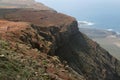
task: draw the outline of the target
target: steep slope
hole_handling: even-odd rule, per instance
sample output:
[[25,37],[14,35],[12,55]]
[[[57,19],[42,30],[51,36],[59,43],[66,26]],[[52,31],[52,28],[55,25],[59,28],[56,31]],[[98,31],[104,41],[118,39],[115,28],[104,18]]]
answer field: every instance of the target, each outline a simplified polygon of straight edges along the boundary
[[103,30],[99,29],[89,28],[80,28],[80,31],[85,34],[93,40],[100,44],[100,45],[108,51],[109,51],[111,55],[112,55],[118,59],[120,60],[120,52],[119,54],[120,50],[120,35],[118,34],[114,31]]
[[[69,72],[71,69],[71,68],[78,73],[79,73],[79,78],[76,78],[76,80],[80,80],[84,79],[89,80],[119,80],[120,78],[120,62],[109,54],[109,53],[98,45],[98,44],[91,40],[86,36],[82,34],[79,30],[77,26],[77,21],[73,18],[71,17],[60,13],[48,11],[41,11],[22,9],[2,9],[1,12],[5,13],[1,15],[1,19],[5,19],[10,21],[21,22],[26,22],[30,24],[31,24],[30,28],[31,29],[27,28],[24,30],[20,30],[26,28],[24,27],[17,27],[18,29],[9,33],[9,31],[6,31],[10,34],[5,33],[1,33],[2,35],[2,39],[12,41],[10,42],[17,43],[21,43],[25,45],[31,45],[29,46],[33,49],[37,48],[39,52],[45,53],[52,56],[55,55],[57,55],[60,59],[66,66],[66,68]],[[8,26],[7,30],[14,30],[12,28],[10,29]],[[32,55],[28,53],[28,55]],[[65,78],[62,79],[66,80]]]
[[50,40],[52,39],[51,36],[46,33],[41,31],[37,32],[36,29],[36,28],[40,28],[32,25],[32,24],[24,22],[15,22],[3,20],[0,20],[0,59],[0,79],[3,80],[42,80],[62,80],[60,79],[67,80],[75,80],[75,79],[79,80],[84,80],[84,77],[80,76],[78,76],[78,74],[74,72],[73,71],[70,67],[65,67],[68,65],[61,63],[61,62],[57,56],[50,56],[47,54],[50,51],[53,44]]

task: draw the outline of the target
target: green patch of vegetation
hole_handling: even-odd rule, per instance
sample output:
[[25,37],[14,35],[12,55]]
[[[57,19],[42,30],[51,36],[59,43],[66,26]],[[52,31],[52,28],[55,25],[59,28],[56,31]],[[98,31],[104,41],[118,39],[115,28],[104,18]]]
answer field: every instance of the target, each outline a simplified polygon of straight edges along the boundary
[[8,49],[9,47],[9,43],[7,41],[1,40],[0,41],[0,48],[3,49]]
[[48,62],[45,60],[43,60],[42,63],[43,65],[47,65]]
[[[44,73],[46,73],[46,72],[44,67],[42,67],[48,63],[44,60],[43,61],[43,66],[42,64],[40,68],[40,65],[37,63],[40,63],[36,60],[38,59],[33,59],[29,56],[24,56],[22,55],[24,54],[19,53],[22,51],[15,52],[17,51],[10,49],[10,45],[9,42],[8,42],[4,40],[0,40],[0,80],[51,80],[49,75]],[[20,56],[23,56],[22,59]],[[22,50],[22,48],[21,46],[21,49],[19,50]],[[24,49],[26,49],[26,47],[23,48]]]
[[20,70],[18,66],[19,66],[19,64],[12,60],[7,59],[9,58],[4,57],[0,57],[0,79],[3,80],[15,80],[15,79],[14,75],[15,77],[19,71],[20,73]]

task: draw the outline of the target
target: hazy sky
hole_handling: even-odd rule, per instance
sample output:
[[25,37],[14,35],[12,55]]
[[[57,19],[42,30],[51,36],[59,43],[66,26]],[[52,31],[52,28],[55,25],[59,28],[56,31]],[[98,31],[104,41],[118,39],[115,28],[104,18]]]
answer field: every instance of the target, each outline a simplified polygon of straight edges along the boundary
[[78,20],[83,20],[87,21],[85,20],[92,22],[94,22],[100,26],[102,25],[102,27],[104,26],[108,28],[108,27],[112,27],[112,29],[115,25],[116,26],[120,27],[120,21],[119,23],[120,19],[120,0],[35,0],[41,2],[50,7],[53,8],[59,12],[60,12],[73,16]]
[[[73,16],[77,17],[77,19],[80,19],[78,18],[81,14],[82,17],[82,15],[85,17],[88,17],[86,16],[84,16],[85,14],[86,15],[87,12],[89,17],[91,15],[98,15],[95,13],[98,13],[102,15],[104,15],[117,14],[118,9],[119,11],[120,5],[120,0],[35,0],[41,2],[47,5],[48,6],[49,6],[60,12],[61,12],[72,15]],[[112,13],[109,12],[113,11],[112,12]]]

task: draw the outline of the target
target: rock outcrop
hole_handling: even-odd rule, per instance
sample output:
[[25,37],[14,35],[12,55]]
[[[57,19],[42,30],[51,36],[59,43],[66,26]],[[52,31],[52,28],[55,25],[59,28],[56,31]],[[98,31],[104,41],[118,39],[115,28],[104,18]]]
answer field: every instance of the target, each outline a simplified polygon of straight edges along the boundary
[[[75,18],[59,13],[55,12],[57,11],[46,10],[24,9],[1,9],[0,12],[0,17],[1,21],[0,22],[0,30],[2,49],[0,60],[7,61],[9,64],[13,59],[14,63],[9,65],[12,69],[12,71],[15,71],[15,74],[8,76],[9,74],[3,75],[4,79],[8,80],[17,79],[22,79],[22,75],[26,79],[30,79],[34,80],[41,79],[48,80],[62,80],[60,79],[67,80],[120,80],[120,62],[115,58],[110,55],[107,51],[102,48],[95,42],[90,39],[85,35],[80,32],[79,31],[78,27],[77,22]],[[4,66],[0,66],[0,70],[5,69],[3,70],[9,69],[9,68],[2,64]],[[17,65],[16,61],[20,63],[19,68],[19,69],[16,69],[13,65]],[[6,48],[9,52],[3,52]],[[9,77],[12,76],[15,75],[14,79]],[[10,47],[6,47],[8,42]],[[19,70],[23,70],[23,73],[19,73],[21,72]],[[4,77],[7,75],[8,79]],[[24,67],[25,69],[25,74],[24,71]]]
[[41,30],[40,27],[27,22],[15,22],[11,21],[1,20],[0,23],[0,62],[0,68],[1,72],[0,77],[1,80],[19,80],[30,79],[35,80],[39,79],[46,80],[57,80],[61,79],[66,80],[76,80],[74,79],[80,80],[84,80],[84,77],[82,76],[78,76],[79,74],[75,72],[74,71],[72,68],[68,67],[66,68],[67,65],[62,63],[57,56],[53,55],[52,56],[48,55],[50,52],[54,54],[54,53],[52,50],[53,47],[55,47],[52,36],[48,33]]

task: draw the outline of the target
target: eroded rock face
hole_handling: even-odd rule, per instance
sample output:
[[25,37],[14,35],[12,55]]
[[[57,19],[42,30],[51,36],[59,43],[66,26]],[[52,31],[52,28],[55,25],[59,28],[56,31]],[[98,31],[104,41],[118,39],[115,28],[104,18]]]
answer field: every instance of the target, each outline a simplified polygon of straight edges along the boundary
[[[70,67],[80,75],[88,80],[119,80],[120,78],[120,62],[109,54],[107,51],[102,48],[96,43],[91,40],[86,36],[80,32],[79,31],[77,25],[77,21],[73,18],[71,17],[60,13],[48,11],[44,11],[26,10],[18,9],[14,10],[12,9],[7,11],[6,9],[2,11],[5,13],[2,16],[1,14],[1,19],[4,19],[17,22],[19,23],[19,21],[23,22],[27,22],[27,24],[25,23],[26,24],[21,23],[22,26],[28,26],[23,28],[19,27],[16,27],[8,29],[8,33],[11,33],[11,30],[15,30],[16,31],[12,32],[12,36],[9,34],[3,36],[3,38],[5,38],[4,36],[7,36],[6,39],[12,41],[16,42],[14,41],[23,42],[24,44],[28,44],[31,45],[32,48],[36,48],[40,51],[47,54],[59,56],[61,61],[67,61],[67,63],[65,62],[66,65],[70,65],[68,66]],[[15,25],[14,23],[13,27]],[[79,78],[75,79],[77,80]],[[9,11],[9,15],[8,13]],[[29,26],[28,24],[29,22]]]
[[[59,80],[57,79],[70,80],[85,80],[84,76],[78,74],[71,68],[66,64],[62,64],[57,56],[56,58],[55,55],[55,50],[57,49],[53,47],[57,47],[56,42],[56,40],[52,31],[51,33],[51,29],[57,33],[59,33],[58,29],[54,30],[52,26],[50,29],[50,27],[45,28],[45,32],[43,28],[37,25],[28,23],[29,22],[17,22],[2,20],[0,20],[0,41],[0,49],[2,53],[0,53],[0,60],[2,55],[3,58],[1,59],[7,59],[9,63],[11,63],[9,60],[13,61],[12,63],[15,63],[14,60],[20,63],[21,66],[21,63],[24,67],[29,65],[30,69],[32,69],[32,73],[31,72],[28,74],[32,74],[35,73],[34,78],[33,77],[33,76],[29,77],[29,79],[46,79],[46,76],[45,78],[41,78],[43,77],[39,75],[41,75],[44,73],[46,74],[47,78],[47,79],[52,79]],[[12,79],[19,79],[16,76],[10,76],[14,74],[10,73],[12,74],[8,76],[6,76],[8,80],[9,78],[12,77]],[[19,75],[19,78],[22,79],[21,75],[18,71],[16,74],[17,75]],[[1,48],[6,48],[6,51],[9,51],[9,53],[3,52],[4,49]],[[35,65],[33,67],[31,60],[33,61]],[[48,54],[52,54],[54,56],[49,56]],[[5,42],[7,42],[11,45],[6,45],[8,44]],[[6,70],[6,75],[9,71],[8,69],[8,72]],[[41,69],[42,69],[42,72],[38,70]],[[5,79],[5,76],[3,76],[3,79]],[[21,68],[22,67],[18,65],[18,67],[19,67]],[[1,66],[0,68],[1,70]],[[4,72],[3,70],[2,72]],[[28,79],[27,77],[26,79]],[[12,57],[13,56],[15,57]],[[10,69],[11,71],[11,68]],[[45,70],[47,71],[44,71]]]

